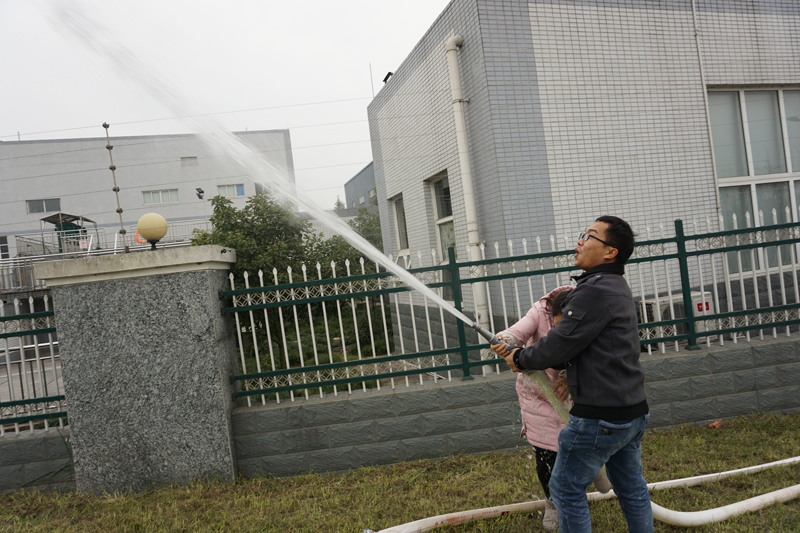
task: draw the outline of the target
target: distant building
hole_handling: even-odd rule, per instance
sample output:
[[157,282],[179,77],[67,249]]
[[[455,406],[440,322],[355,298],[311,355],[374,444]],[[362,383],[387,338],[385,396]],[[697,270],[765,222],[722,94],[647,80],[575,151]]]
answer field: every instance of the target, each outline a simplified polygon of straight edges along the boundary
[[[360,208],[367,208],[368,212],[375,214],[379,212],[376,202],[376,194],[373,167],[373,163],[369,163],[344,185],[346,200],[344,209],[333,209],[332,213],[342,218],[343,222],[349,222],[358,216]],[[328,239],[337,234],[324,224],[308,216],[313,231],[322,235],[324,239]]]
[[[311,224],[311,228],[314,233],[321,234],[323,239],[328,239],[339,233],[331,229],[323,223],[305,213],[300,215],[303,216],[309,220]],[[361,208],[345,208],[347,209],[331,210],[330,212],[340,217],[342,221],[348,223],[357,217]],[[375,205],[360,206],[364,208],[370,213],[375,214],[379,213],[378,207]]]
[[372,161],[345,184],[346,207],[350,209],[367,206],[375,203],[375,195],[376,197],[374,167]]
[[[51,239],[58,224],[69,224],[67,231],[82,232],[71,226],[82,227],[94,245],[108,246],[118,235],[120,224],[106,137],[56,140],[0,142],[0,257],[5,258],[25,253],[30,256],[38,250],[36,242],[41,241],[46,254],[64,247],[64,239]],[[189,236],[193,220],[201,224],[213,213],[209,200],[217,195],[229,197],[239,209],[245,205],[246,198],[265,190],[265,186],[249,175],[230,156],[208,146],[199,137],[190,134],[118,137],[111,135],[111,143],[122,218],[129,243],[133,237],[139,216],[154,211],[165,217],[171,226],[185,225]],[[236,132],[238,138],[269,161],[277,174],[295,183],[289,130]],[[54,217],[59,212],[75,218]],[[41,221],[46,218],[57,222]]]

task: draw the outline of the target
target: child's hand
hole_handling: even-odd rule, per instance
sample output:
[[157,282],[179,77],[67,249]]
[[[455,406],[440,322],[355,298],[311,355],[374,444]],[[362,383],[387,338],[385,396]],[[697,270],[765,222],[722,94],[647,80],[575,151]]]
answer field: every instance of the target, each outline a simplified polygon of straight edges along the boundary
[[509,353],[507,349],[509,345],[503,344],[494,344],[496,345],[491,345],[491,347],[492,351],[496,353],[498,356],[502,357],[506,357]]
[[562,402],[566,402],[570,395],[567,384],[566,377],[560,375],[553,387],[553,391],[556,397]]

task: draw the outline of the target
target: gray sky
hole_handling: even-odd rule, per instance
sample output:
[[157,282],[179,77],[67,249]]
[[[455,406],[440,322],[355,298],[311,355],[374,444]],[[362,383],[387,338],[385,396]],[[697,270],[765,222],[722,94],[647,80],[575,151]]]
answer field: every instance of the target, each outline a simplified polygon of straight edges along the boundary
[[[297,184],[325,207],[332,208],[338,194],[344,200],[343,184],[371,160],[366,108],[387,72],[396,70],[447,4],[449,0],[347,0],[341,1],[229,0],[221,3],[202,0],[68,0],[69,11],[94,23],[92,37],[117,54],[126,48],[156,76],[174,85],[201,113],[211,113],[233,131],[290,128]],[[48,139],[105,136],[101,123],[109,122],[111,136],[181,133],[192,131],[191,126],[116,69],[67,30],[56,0],[0,0],[0,49],[2,53],[0,84],[0,141]]]

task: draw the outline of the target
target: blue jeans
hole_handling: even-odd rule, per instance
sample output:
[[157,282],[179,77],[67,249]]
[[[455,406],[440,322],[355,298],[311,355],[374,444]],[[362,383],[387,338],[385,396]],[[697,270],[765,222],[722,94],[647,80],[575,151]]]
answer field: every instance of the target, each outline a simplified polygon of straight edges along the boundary
[[613,421],[572,417],[568,425],[559,435],[559,448],[550,483],[550,493],[558,511],[560,533],[574,533],[591,532],[591,521],[586,494],[586,489],[604,464],[628,524],[628,530],[632,533],[653,532],[652,508],[646,482],[642,474],[641,455],[641,442],[649,414],[633,420]]

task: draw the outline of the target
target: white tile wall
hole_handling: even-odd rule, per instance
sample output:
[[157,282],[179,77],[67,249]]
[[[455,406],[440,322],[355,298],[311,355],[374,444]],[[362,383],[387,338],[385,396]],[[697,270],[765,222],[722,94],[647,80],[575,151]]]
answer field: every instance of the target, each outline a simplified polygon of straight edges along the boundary
[[[700,66],[691,0],[599,0],[591,2],[574,0],[454,0],[443,12],[369,107],[375,172],[387,253],[398,249],[386,199],[403,194],[411,249],[427,251],[435,245],[431,206],[424,180],[447,168],[450,178],[459,251],[465,256],[466,235],[444,42],[453,33],[464,36],[464,45],[458,52],[464,97],[470,99],[466,112],[480,235],[490,245],[495,241],[534,239],[556,233],[568,242],[598,215],[615,214],[628,220],[645,239],[644,228],[665,225],[671,233],[673,219],[717,217],[717,202]],[[703,63],[708,85],[749,85],[800,84],[800,2],[793,0],[696,0]]]
[[704,214],[715,208],[716,200],[699,65],[691,11],[682,11],[531,3],[530,12],[553,204],[558,234],[573,234],[601,213],[622,216],[636,228],[651,222]]

